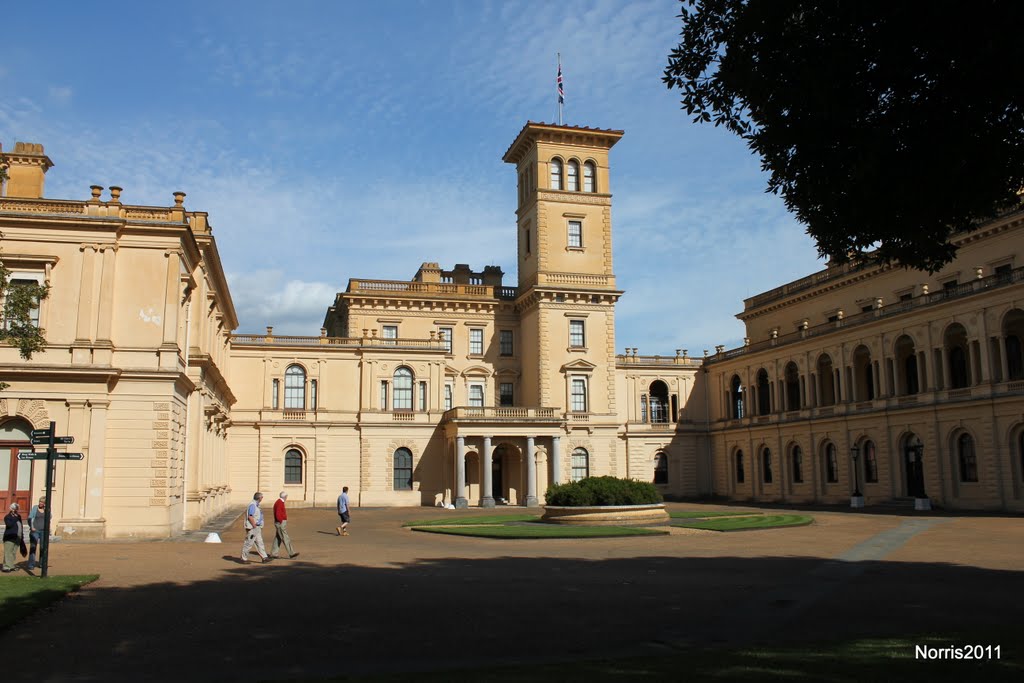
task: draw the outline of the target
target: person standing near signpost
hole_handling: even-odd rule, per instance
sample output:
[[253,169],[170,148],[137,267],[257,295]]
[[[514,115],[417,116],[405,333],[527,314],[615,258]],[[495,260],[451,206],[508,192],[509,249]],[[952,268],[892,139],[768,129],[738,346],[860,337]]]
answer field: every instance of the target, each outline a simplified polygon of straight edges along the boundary
[[4,517],[5,528],[3,536],[4,553],[3,572],[8,573],[14,571],[18,550],[24,544],[22,519],[19,513],[19,507],[18,503],[11,503],[9,513]]
[[27,568],[31,571],[36,567],[37,549],[40,545],[44,532],[49,532],[45,528],[45,519],[46,497],[41,497],[38,502],[37,506],[32,507],[29,514],[30,546]]

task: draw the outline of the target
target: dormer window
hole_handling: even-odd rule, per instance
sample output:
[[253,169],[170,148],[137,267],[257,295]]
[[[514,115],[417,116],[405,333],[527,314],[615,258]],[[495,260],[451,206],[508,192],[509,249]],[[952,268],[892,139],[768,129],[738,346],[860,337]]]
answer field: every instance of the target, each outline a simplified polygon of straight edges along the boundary
[[579,163],[574,160],[568,161],[567,172],[567,191],[579,192]]
[[562,180],[562,172],[563,164],[561,159],[555,158],[549,162],[550,178],[550,189],[561,190],[563,189]]

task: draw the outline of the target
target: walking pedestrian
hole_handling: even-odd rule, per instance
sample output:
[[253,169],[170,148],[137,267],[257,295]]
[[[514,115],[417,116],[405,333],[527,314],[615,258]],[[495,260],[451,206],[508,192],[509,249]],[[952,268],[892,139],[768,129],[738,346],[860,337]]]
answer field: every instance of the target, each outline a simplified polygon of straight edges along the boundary
[[286,502],[288,495],[285,491],[279,493],[279,498],[275,503],[273,508],[275,523],[275,536],[270,553],[272,558],[277,559],[280,547],[283,546],[287,551],[290,559],[297,557],[299,553],[294,552],[287,528],[287,517]]
[[30,571],[34,569],[37,563],[37,549],[42,549],[40,548],[45,530],[45,516],[46,500],[45,496],[39,499],[37,506],[32,507],[29,514],[30,546],[27,566]]
[[270,562],[270,558],[267,554],[264,545],[262,534],[264,522],[263,514],[260,505],[264,495],[260,492],[256,492],[253,497],[253,501],[248,505],[244,525],[246,532],[241,554],[241,561],[247,564],[250,551],[254,544],[263,563]]
[[15,568],[18,550],[24,544],[22,519],[19,513],[19,507],[18,503],[11,503],[8,514],[4,518],[5,527],[3,536],[4,558],[2,572],[7,573],[12,572]]
[[339,536],[349,536],[348,528],[350,521],[348,487],[344,486],[342,491],[337,501],[338,513],[341,520],[341,525],[336,527],[336,531]]

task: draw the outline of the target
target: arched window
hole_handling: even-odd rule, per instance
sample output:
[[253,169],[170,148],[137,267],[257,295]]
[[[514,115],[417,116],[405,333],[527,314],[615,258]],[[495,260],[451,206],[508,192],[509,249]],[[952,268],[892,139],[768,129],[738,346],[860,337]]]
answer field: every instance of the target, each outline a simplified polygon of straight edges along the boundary
[[785,369],[785,381],[786,409],[791,411],[800,409],[800,396],[799,373],[796,363],[790,362]]
[[1004,317],[1002,331],[1004,340],[1005,364],[1008,376],[1002,381],[1015,381],[1024,379],[1024,346],[1021,339],[1024,338],[1024,311],[1017,309],[1013,309]]
[[549,162],[550,180],[550,189],[560,190],[563,189],[562,182],[562,169],[563,165],[561,159],[555,158]]
[[571,481],[579,481],[589,476],[589,455],[585,448],[577,448],[573,450],[571,457]]
[[771,453],[770,448],[766,447],[762,449],[763,472],[763,479],[764,483],[772,483],[773,479]]
[[654,475],[654,484],[668,484],[668,463],[667,456],[663,453],[658,452],[655,456]]
[[862,448],[863,456],[864,477],[866,483],[878,483],[878,469],[876,449],[874,443],[869,440],[864,443]]
[[584,165],[583,169],[584,183],[583,188],[584,192],[596,192],[596,168],[593,162],[588,161]]
[[870,350],[865,346],[859,346],[854,352],[852,360],[854,389],[854,400],[860,402],[875,399],[874,374]]
[[837,450],[835,445],[829,441],[825,448],[824,456],[825,464],[826,482],[831,483],[835,483],[839,482],[838,469]]
[[663,381],[657,380],[652,382],[649,388],[650,400],[650,414],[652,423],[666,423],[669,421],[668,400],[668,387]]
[[296,410],[301,410],[305,409],[305,390],[306,374],[304,368],[298,365],[291,365],[286,369],[285,378],[285,395],[284,406],[285,410],[293,409]]
[[757,393],[758,415],[768,415],[770,412],[770,388],[767,371],[762,369],[757,372]]
[[951,389],[965,388],[969,386],[969,376],[967,358],[967,346],[968,342],[966,329],[961,324],[953,324],[948,327],[944,335],[944,344],[947,351],[949,361],[949,380]]
[[284,484],[289,485],[303,484],[303,460],[302,453],[296,449],[291,449],[286,452],[285,459]]
[[646,423],[648,422],[648,399],[646,393],[641,396],[641,422]]
[[791,453],[792,471],[793,483],[803,483],[803,464],[802,451],[799,445],[793,445]]
[[731,382],[730,397],[730,409],[732,419],[739,419],[743,417],[743,388],[742,383],[738,375],[734,375]]
[[736,483],[744,483],[745,478],[743,450],[738,450],[735,455],[736,471]]
[[570,160],[567,165],[567,190],[572,191],[579,191],[579,163],[574,160]]
[[817,397],[820,406],[833,406],[836,402],[836,398],[835,383],[836,381],[834,369],[831,357],[826,354],[822,354],[819,358],[817,364],[817,372],[821,395]]
[[973,440],[969,434],[965,433],[959,436],[957,440],[957,449],[959,462],[960,478],[960,482],[978,482],[977,460]]
[[902,394],[907,395],[916,395],[919,390],[919,384],[916,349],[913,341],[909,336],[903,335],[895,343],[896,372],[902,373]]
[[394,371],[393,378],[392,394],[393,398],[393,410],[398,411],[405,411],[412,410],[413,380],[413,375],[410,369],[402,365]]
[[393,455],[393,487],[395,491],[413,489],[413,460],[411,451],[404,447],[396,450]]

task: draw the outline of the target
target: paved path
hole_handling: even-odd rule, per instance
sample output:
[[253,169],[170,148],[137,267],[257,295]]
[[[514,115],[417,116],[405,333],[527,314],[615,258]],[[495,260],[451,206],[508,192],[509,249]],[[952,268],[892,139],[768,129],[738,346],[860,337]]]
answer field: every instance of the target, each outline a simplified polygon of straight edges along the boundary
[[243,533],[237,520],[220,545],[182,542],[63,543],[54,545],[52,573],[100,573],[102,579],[11,633],[23,662],[38,662],[38,681],[92,681],[281,679],[349,673],[421,670],[633,654],[692,644],[740,644],[754,641],[905,632],[910,625],[968,630],[1020,619],[1014,596],[1020,595],[1024,525],[1019,517],[935,517],[817,512],[814,526],[730,534],[708,533],[646,538],[511,541],[419,534],[400,527],[402,521],[480,513],[423,509],[355,510],[351,537],[334,536],[335,514],[325,509],[291,510],[290,527],[299,558],[264,565],[236,563]]

